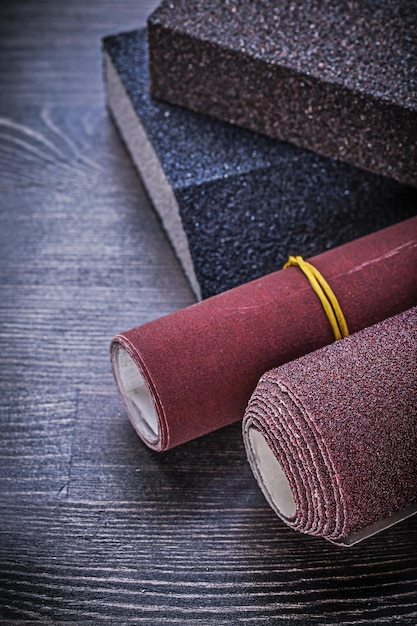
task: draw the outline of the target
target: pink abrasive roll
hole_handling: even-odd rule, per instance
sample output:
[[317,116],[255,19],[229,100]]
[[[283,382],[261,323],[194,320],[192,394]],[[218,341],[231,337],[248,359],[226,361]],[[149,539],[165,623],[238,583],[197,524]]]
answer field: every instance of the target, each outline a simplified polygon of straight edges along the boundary
[[[295,266],[265,276],[118,335],[111,341],[111,361],[116,382],[130,418],[138,434],[149,447],[161,452],[242,419],[249,399],[261,375],[271,369],[334,342],[333,332],[319,300],[302,272]],[[340,304],[352,333],[392,316],[417,304],[417,216],[309,259],[330,284]]]
[[417,306],[368,328],[268,372],[262,376],[249,402],[243,421],[243,436],[251,467],[268,502],[285,523],[296,530],[324,538],[334,543],[350,546],[417,512]]

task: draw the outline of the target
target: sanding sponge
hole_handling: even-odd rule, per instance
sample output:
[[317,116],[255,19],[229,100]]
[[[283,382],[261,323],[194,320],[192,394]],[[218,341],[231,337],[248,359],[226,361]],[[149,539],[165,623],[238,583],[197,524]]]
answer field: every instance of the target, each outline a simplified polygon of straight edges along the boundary
[[196,3],[185,0],[164,0],[148,20],[150,59],[151,91],[154,96],[266,134],[396,179],[417,187],[417,0],[352,0],[227,0],[200,0]]
[[417,189],[296,147],[181,108],[153,100],[149,94],[149,81],[146,30],[108,36],[103,43],[104,69],[109,109],[182,265],[197,298],[206,298],[281,268],[290,253],[311,256],[417,214]]

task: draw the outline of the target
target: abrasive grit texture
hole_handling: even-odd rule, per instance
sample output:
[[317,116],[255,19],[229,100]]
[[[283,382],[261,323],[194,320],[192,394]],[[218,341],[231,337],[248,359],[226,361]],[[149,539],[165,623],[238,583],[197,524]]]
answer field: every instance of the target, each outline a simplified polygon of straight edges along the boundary
[[[111,357],[114,375],[129,416],[138,433],[149,446],[159,451],[168,449],[242,419],[247,403],[261,376],[266,371],[334,341],[334,334],[321,304],[303,273],[296,267],[289,267],[244,284],[160,318],[118,334],[111,342]],[[316,256],[311,261],[326,279],[335,293],[346,318],[350,332],[355,332],[417,304],[417,217],[400,223]]]
[[[252,468],[269,502],[289,526],[304,533],[320,536],[337,543],[354,543],[398,520],[417,511],[417,307],[409,310],[264,374],[260,380],[248,404],[243,423],[244,438]],[[282,492],[273,487],[273,469],[265,469],[264,460],[265,450],[260,448],[254,431],[261,434],[285,475],[292,495],[294,506],[289,515],[284,514],[281,505]]]
[[195,3],[185,0],[164,0],[148,20],[150,59],[151,89],[154,96],[269,135],[417,186],[417,0],[355,0],[348,2],[341,0],[204,0]]
[[150,98],[148,80],[146,32],[142,30],[108,37],[103,42],[104,67],[109,108],[198,299],[214,295],[280,268],[291,254],[313,255],[417,214],[417,190],[388,179],[264,136]]

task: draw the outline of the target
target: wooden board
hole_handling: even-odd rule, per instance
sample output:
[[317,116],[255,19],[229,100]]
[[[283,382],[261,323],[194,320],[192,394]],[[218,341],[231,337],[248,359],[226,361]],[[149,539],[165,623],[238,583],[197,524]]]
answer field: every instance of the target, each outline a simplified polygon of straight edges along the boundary
[[0,9],[0,455],[0,620],[1,624],[123,623],[148,624],[415,624],[417,620],[417,518],[412,518],[359,546],[342,551],[319,540],[293,533],[276,518],[264,500],[246,462],[239,423],[161,455],[149,451],[135,435],[119,399],[110,370],[108,346],[113,334],[192,303],[194,298],[107,113],[104,100],[100,64],[100,36],[141,26],[156,2],[79,0],[63,4],[51,0],[2,3]]

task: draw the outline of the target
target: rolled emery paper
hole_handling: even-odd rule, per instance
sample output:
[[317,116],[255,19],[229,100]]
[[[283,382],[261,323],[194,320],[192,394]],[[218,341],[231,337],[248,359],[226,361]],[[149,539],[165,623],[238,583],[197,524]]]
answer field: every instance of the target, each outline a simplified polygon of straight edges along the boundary
[[268,372],[262,376],[249,402],[243,421],[243,435],[250,465],[268,502],[287,525],[298,531],[324,538],[336,544],[350,546],[417,512],[417,306],[368,328]]
[[[302,272],[296,267],[289,267],[242,285],[140,326],[117,335],[111,342],[111,361],[116,382],[130,418],[137,432],[148,446],[159,451],[168,449],[242,419],[249,399],[260,377],[264,372],[333,342],[334,335],[321,304]],[[351,333],[360,330],[417,304],[417,218],[412,218],[309,259],[328,281],[341,306]]]

